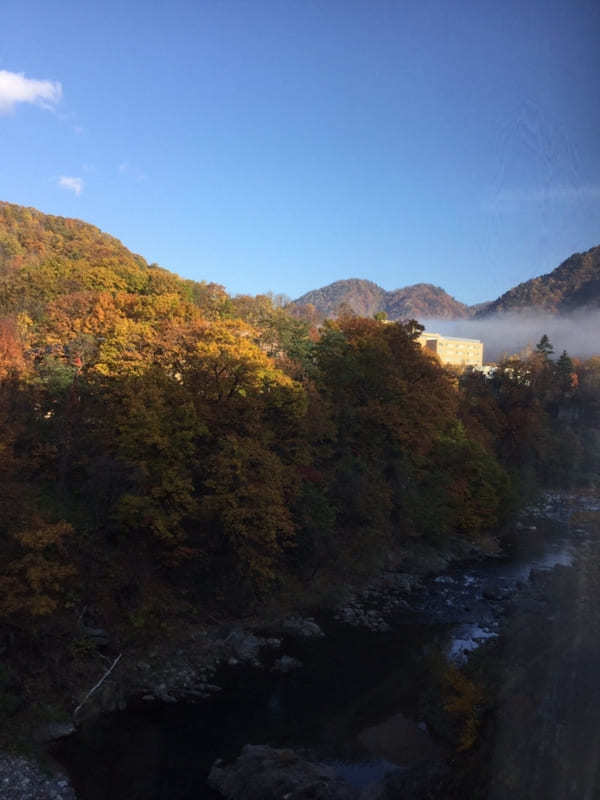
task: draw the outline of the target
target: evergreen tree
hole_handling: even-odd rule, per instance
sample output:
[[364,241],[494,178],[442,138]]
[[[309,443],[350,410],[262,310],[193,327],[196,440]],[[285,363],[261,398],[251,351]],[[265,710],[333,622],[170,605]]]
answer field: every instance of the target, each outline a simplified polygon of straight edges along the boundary
[[547,335],[544,334],[536,346],[536,351],[545,361],[549,360],[551,356],[554,351],[554,349]]

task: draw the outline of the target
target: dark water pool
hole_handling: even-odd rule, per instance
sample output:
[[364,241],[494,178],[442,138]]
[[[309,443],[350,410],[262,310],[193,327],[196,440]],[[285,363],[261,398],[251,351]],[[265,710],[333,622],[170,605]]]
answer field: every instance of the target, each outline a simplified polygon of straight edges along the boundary
[[[397,766],[398,755],[385,743],[386,731],[372,733],[377,724],[401,712],[407,723],[400,727],[406,740],[427,736],[419,726],[419,699],[428,679],[424,661],[437,648],[445,626],[425,628],[411,625],[389,634],[374,634],[329,626],[326,638],[309,644],[290,646],[285,650],[303,661],[304,667],[288,676],[247,669],[237,673],[232,670],[220,676],[227,689],[221,695],[199,705],[142,704],[107,716],[62,743],[56,752],[60,760],[66,765],[82,800],[153,800],[216,797],[206,785],[207,772],[217,758],[235,758],[245,743],[305,748],[308,754],[335,765],[341,775],[356,785],[364,785]],[[403,753],[410,752],[410,742],[405,742]]]

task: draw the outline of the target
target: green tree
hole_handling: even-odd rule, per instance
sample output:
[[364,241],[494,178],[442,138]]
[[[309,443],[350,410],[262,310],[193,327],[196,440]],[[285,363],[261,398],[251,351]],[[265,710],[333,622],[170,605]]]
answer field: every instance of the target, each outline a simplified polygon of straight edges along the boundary
[[547,335],[544,333],[540,340],[536,346],[536,352],[544,361],[548,361],[554,351],[554,349]]
[[561,392],[565,394],[576,388],[577,382],[577,377],[573,362],[565,349],[557,361],[555,367],[557,381]]

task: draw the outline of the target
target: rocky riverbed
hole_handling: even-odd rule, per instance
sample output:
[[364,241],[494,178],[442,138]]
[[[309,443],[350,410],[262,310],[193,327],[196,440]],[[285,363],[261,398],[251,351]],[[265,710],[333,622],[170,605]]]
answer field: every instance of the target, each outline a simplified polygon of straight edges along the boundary
[[[197,631],[186,643],[150,650],[132,664],[126,656],[83,710],[77,734],[64,740],[56,752],[71,773],[82,799],[157,797],[167,783],[170,798],[227,796],[213,779],[212,790],[206,782],[212,764],[221,757],[217,770],[232,770],[245,743],[296,752],[299,760],[322,766],[353,791],[379,791],[382,799],[392,785],[402,798],[443,774],[446,757],[427,721],[420,699],[426,695],[428,660],[440,652],[460,666],[479,645],[497,636],[515,603],[541,610],[544,602],[535,588],[538,576],[558,565],[569,565],[589,532],[567,520],[577,508],[594,509],[595,499],[559,496],[548,495],[542,505],[528,510],[517,523],[511,559],[477,551],[459,540],[444,554],[415,548],[410,557],[389,565],[364,586],[347,590],[336,608],[312,618],[302,616]],[[405,774],[403,794],[399,794],[400,770]],[[143,778],[136,764],[145,765]],[[148,768],[150,758],[160,763]]]

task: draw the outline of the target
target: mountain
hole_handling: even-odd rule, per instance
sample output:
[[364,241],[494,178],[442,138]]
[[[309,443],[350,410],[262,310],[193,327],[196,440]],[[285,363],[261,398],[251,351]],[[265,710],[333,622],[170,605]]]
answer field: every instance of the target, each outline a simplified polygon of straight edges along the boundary
[[342,305],[347,305],[357,314],[361,316],[371,316],[378,311],[382,311],[386,294],[385,290],[371,281],[359,279],[339,280],[322,288],[311,291],[294,301],[295,305],[301,306],[306,305],[313,305],[319,314],[325,317],[336,315]]
[[420,283],[387,293],[386,302],[384,309],[390,319],[404,319],[408,318],[425,319],[439,318],[454,319],[469,318],[471,314],[468,306],[456,300],[440,287],[425,283]]
[[176,296],[197,306],[207,307],[226,298],[223,288],[217,285],[183,279],[173,273],[154,264],[148,264],[142,256],[132,253],[120,241],[90,224],[79,220],[45,214],[35,209],[0,201],[0,315],[25,312],[35,319],[43,319],[48,304],[61,297],[88,295],[101,292],[116,292],[147,297]]
[[34,298],[43,303],[58,296],[78,291],[113,290],[150,294],[168,291],[180,292],[185,284],[177,276],[154,265],[149,266],[141,256],[132,253],[117,239],[82,221],[44,214],[39,211],[0,201],[0,296],[4,310],[20,310],[27,296],[28,302]]
[[311,311],[321,318],[336,316],[344,307],[361,316],[372,316],[378,312],[385,312],[389,319],[482,319],[499,313],[537,310],[557,314],[566,313],[583,308],[600,308],[600,244],[583,253],[575,253],[551,272],[522,283],[510,290],[494,301],[468,306],[456,300],[441,288],[427,283],[421,283],[388,292],[371,281],[356,279],[341,280],[307,293],[293,302],[292,307],[299,313],[308,306],[312,306]]
[[358,279],[339,280],[317,290],[310,291],[293,302],[296,307],[312,305],[321,317],[337,316],[341,308],[347,307],[360,316],[369,316],[382,311],[386,313],[390,319],[424,318],[441,318],[456,319],[467,318],[471,316],[469,307],[453,298],[441,288],[425,283],[421,283],[388,292],[371,281]]
[[533,309],[558,314],[572,311],[583,308],[600,308],[600,246],[596,246],[583,253],[576,253],[572,255],[551,272],[522,283],[505,293],[496,300],[477,312],[476,316],[481,318],[500,313],[529,311]]
[[485,301],[469,306],[469,310],[472,316],[482,316],[483,314],[491,304],[492,301]]

